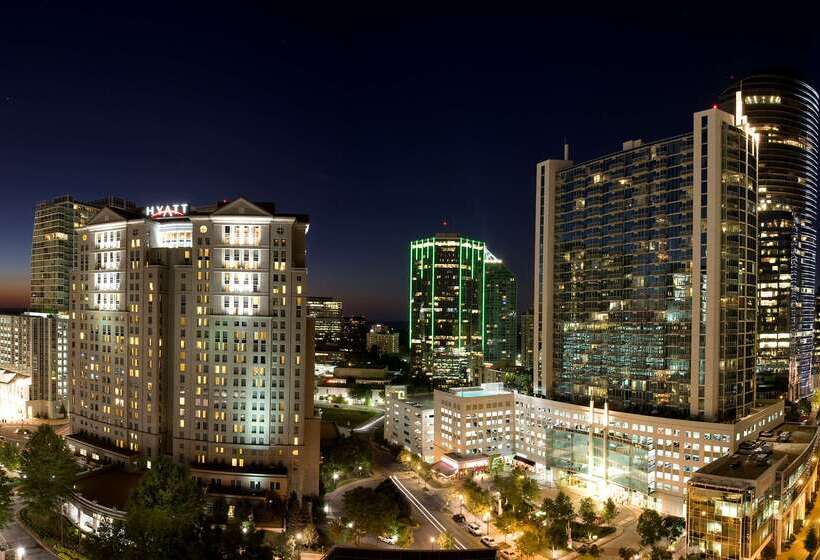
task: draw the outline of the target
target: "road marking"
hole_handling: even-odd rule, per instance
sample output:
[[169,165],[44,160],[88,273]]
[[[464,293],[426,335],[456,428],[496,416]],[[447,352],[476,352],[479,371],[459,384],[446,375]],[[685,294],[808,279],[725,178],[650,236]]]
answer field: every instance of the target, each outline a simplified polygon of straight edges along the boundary
[[[447,530],[439,520],[431,513],[427,507],[423,505],[395,475],[391,475],[390,478],[394,484],[428,520],[434,528],[441,533],[448,534]],[[453,540],[458,547],[463,550],[467,548],[458,539],[453,536]]]

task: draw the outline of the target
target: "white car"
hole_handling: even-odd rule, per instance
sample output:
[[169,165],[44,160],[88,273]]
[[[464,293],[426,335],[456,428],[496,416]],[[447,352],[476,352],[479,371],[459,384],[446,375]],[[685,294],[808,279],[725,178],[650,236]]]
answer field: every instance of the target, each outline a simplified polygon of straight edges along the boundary
[[495,548],[499,543],[496,539],[490,536],[485,536],[481,537],[480,542],[486,546],[491,548]]
[[519,553],[515,550],[511,548],[507,548],[499,552],[499,557],[503,560],[518,560],[520,557]]
[[379,541],[386,544],[395,545],[398,539],[399,538],[395,535],[389,536],[383,535],[379,535],[378,538]]
[[477,536],[481,535],[481,529],[480,527],[476,522],[466,523],[466,528],[468,529],[469,533],[475,536]]

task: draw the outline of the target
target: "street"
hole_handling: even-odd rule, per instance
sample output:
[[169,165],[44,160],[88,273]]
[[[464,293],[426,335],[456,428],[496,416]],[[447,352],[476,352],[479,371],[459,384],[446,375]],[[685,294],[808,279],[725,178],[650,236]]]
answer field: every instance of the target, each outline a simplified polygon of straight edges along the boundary
[[[24,558],[27,560],[52,560],[58,558],[39,545],[19,523],[15,518],[10,522],[8,526],[0,532],[5,541],[9,551],[13,551],[20,547],[25,548],[25,554]],[[20,499],[15,496],[14,505],[14,510],[15,514],[21,509],[22,505]],[[7,555],[7,558],[14,559],[14,555]]]

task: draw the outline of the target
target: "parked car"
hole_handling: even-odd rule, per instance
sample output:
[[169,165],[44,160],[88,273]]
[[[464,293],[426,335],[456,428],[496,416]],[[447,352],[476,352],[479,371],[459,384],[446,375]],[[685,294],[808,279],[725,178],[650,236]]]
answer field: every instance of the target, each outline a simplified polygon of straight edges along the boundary
[[462,514],[456,514],[452,516],[453,521],[457,522],[458,523],[464,523],[465,521],[465,516]]
[[481,535],[481,530],[480,526],[476,523],[475,522],[471,522],[466,525],[467,530],[471,534],[475,536],[477,536]]
[[764,438],[773,437],[774,435],[775,434],[771,431],[767,430],[765,431],[761,431],[759,435]]
[[503,560],[517,560],[520,558],[520,554],[516,550],[511,548],[507,548],[499,552],[499,557]]
[[398,539],[399,538],[395,535],[389,536],[383,535],[379,535],[378,538],[379,541],[386,544],[395,545]]
[[498,541],[494,538],[490,536],[485,536],[481,537],[480,542],[486,546],[491,548],[495,548],[498,544]]

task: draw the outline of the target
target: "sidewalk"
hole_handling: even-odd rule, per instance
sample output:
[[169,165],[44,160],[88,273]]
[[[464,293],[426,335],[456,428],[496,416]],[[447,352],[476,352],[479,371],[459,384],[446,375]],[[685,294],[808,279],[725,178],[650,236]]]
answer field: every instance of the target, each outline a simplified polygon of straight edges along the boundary
[[796,535],[795,540],[789,550],[785,550],[778,556],[778,560],[785,560],[792,558],[795,560],[804,560],[809,554],[804,545],[804,541],[810,527],[814,527],[816,531],[820,531],[820,507],[815,506],[807,519],[805,520],[804,525],[800,532]]

